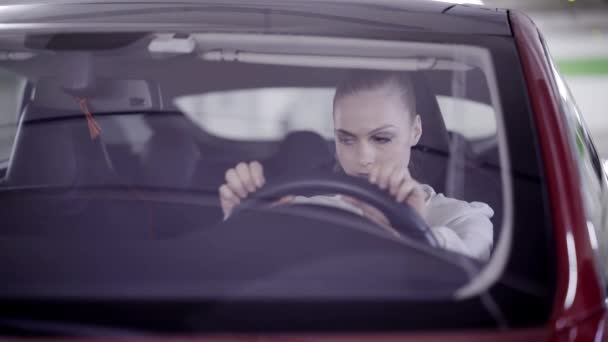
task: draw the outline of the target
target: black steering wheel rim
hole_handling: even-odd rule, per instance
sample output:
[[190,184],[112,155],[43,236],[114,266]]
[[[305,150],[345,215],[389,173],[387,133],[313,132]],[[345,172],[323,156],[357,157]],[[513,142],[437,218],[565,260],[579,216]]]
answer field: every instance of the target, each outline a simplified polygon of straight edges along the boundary
[[380,189],[366,180],[344,175],[333,175],[314,175],[284,178],[269,182],[256,192],[252,193],[239,205],[235,207],[231,216],[239,215],[241,212],[258,209],[285,196],[294,195],[312,196],[316,195],[341,194],[357,198],[375,207],[384,213],[391,225],[402,235],[410,239],[435,247],[439,246],[437,240],[426,223],[412,207],[396,202],[387,192]]

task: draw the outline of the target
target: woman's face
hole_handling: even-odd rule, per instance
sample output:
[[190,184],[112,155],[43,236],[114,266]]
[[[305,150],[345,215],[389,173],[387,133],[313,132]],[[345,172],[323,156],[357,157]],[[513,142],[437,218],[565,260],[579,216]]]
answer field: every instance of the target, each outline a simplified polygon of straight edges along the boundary
[[337,158],[344,171],[350,176],[368,177],[370,171],[373,166],[388,163],[398,163],[404,166],[409,164],[411,147],[417,143],[422,132],[420,117],[409,113],[403,103],[399,92],[389,85],[372,89],[360,91],[344,96],[336,101],[334,111],[334,123],[336,138],[336,148]]

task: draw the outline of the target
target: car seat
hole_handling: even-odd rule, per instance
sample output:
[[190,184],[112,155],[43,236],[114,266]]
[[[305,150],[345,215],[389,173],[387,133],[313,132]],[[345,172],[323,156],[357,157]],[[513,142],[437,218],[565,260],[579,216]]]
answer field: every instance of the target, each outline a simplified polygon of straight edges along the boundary
[[263,163],[265,167],[265,173],[269,179],[280,178],[285,176],[296,177],[318,172],[331,172],[335,162],[334,158],[327,141],[320,135],[312,131],[303,131],[302,130],[289,132],[279,145],[277,153]]
[[[51,103],[43,101],[45,91],[51,91],[56,95],[60,90],[59,85],[40,81],[36,88],[35,97],[24,108],[21,115],[12,155],[7,172],[6,183],[13,186],[96,184],[108,182],[111,178],[111,163],[101,144],[101,139],[91,139],[86,118],[79,108],[78,100],[63,93],[64,101],[61,106],[55,106]],[[98,123],[103,123],[103,119],[95,118]]]
[[450,152],[450,139],[436,98],[426,78],[422,74],[416,73],[411,76],[415,85],[415,92],[417,113],[421,116],[422,128],[422,135],[417,145],[412,149],[410,161],[410,170],[412,177],[423,183],[428,184],[434,188],[438,193],[444,193],[446,188],[447,168],[447,162]]
[[[196,210],[181,204],[153,203],[138,195],[121,172],[136,168],[139,162],[137,156],[128,154],[128,146],[123,146],[124,154],[116,155],[116,148],[110,153],[103,141],[105,134],[122,134],[111,122],[114,115],[93,117],[101,129],[101,136],[95,137],[91,136],[89,124],[76,99],[65,91],[60,83],[53,79],[44,79],[37,82],[34,95],[22,112],[14,148],[8,169],[5,186],[16,190],[3,193],[7,196],[1,211],[9,223],[2,234],[42,234],[97,237],[147,238],[174,235],[186,229],[196,228],[200,216]],[[119,186],[117,194],[122,195],[115,200],[95,195],[95,189],[113,189]],[[79,95],[91,99],[91,111],[95,112],[96,90]],[[121,105],[120,101],[111,101],[110,106],[121,106],[127,113],[129,108]],[[137,106],[142,103],[136,93],[132,95],[138,101],[126,101]],[[119,83],[117,91],[125,92]]]
[[418,73],[413,76],[417,106],[417,112],[421,116],[423,133],[417,146],[413,147],[410,163],[410,170],[413,177],[423,183],[431,185],[437,193],[442,193],[446,196],[468,201],[479,201],[487,204],[493,209],[495,213],[491,220],[494,226],[494,240],[499,236],[500,225],[502,221],[502,186],[498,164],[494,163],[488,163],[488,160],[497,160],[497,148],[486,151],[481,155],[473,150],[471,143],[462,135],[456,132],[448,132],[434,92],[428,80],[424,75]]

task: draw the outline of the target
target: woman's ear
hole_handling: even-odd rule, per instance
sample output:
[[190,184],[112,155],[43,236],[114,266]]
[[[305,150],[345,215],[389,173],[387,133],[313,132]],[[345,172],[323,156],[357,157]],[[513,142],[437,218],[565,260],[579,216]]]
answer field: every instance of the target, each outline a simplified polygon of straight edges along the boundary
[[419,141],[421,137],[422,133],[422,126],[421,119],[419,114],[416,114],[413,121],[411,129],[411,137],[410,144],[411,146],[415,146]]

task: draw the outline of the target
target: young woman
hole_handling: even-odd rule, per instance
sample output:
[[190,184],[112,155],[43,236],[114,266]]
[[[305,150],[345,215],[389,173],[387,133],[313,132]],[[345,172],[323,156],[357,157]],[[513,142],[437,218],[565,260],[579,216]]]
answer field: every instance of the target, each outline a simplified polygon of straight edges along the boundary
[[[422,134],[421,116],[417,114],[413,85],[409,76],[405,73],[374,71],[359,71],[351,73],[347,79],[337,87],[333,103],[336,152],[337,160],[343,171],[350,176],[363,177],[390,193],[396,201],[409,205],[416,210],[429,226],[442,247],[483,260],[489,259],[493,238],[493,228],[490,219],[494,212],[488,205],[478,202],[470,203],[436,194],[429,185],[421,184],[411,177],[408,167],[412,147],[416,145]],[[219,188],[220,201],[225,217],[229,216],[233,208],[250,193],[262,187],[265,181],[263,167],[258,161],[241,163],[226,172],[226,183]],[[292,196],[281,199],[279,203],[314,201],[353,210],[383,226],[390,229],[389,222],[380,211],[354,198],[338,195],[334,196],[317,196],[315,200]]]

